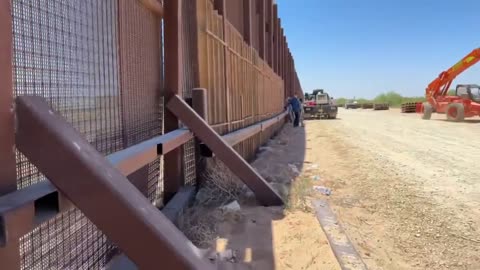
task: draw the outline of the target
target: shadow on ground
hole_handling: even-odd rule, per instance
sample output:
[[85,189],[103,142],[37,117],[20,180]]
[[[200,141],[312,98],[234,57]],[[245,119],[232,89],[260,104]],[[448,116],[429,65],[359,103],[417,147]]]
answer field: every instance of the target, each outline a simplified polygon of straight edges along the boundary
[[267,207],[259,206],[252,192],[246,189],[235,200],[240,203],[240,210],[230,210],[223,207],[217,207],[214,211],[222,216],[215,215],[203,217],[215,224],[215,238],[209,243],[204,242],[200,247],[206,249],[206,256],[220,269],[339,269],[338,265],[322,230],[312,211],[308,197],[311,190],[310,179],[305,179],[301,172],[317,164],[305,163],[305,157],[307,146],[306,136],[304,127],[293,128],[288,122],[283,129],[265,145],[260,148],[255,159],[251,164],[271,185],[285,200],[285,207]]
[[251,164],[272,186],[282,197],[285,202],[285,207],[263,207],[258,205],[252,194],[248,193],[241,199],[242,215],[242,220],[236,223],[225,222],[219,226],[219,237],[227,242],[225,248],[235,250],[237,260],[234,264],[224,261],[219,263],[220,269],[276,269],[279,259],[274,256],[282,256],[276,252],[278,248],[275,237],[276,230],[287,230],[276,222],[285,219],[285,209],[292,206],[291,190],[297,177],[303,169],[306,149],[306,136],[304,127],[294,128],[288,123],[281,131],[265,145],[260,148],[255,159]]

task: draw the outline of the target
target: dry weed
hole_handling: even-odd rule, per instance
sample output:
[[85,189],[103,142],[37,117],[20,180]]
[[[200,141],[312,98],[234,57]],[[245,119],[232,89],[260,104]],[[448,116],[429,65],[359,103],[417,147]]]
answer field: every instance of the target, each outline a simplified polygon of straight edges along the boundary
[[240,220],[242,215],[238,212],[223,211],[220,207],[234,200],[238,200],[243,190],[244,186],[234,174],[221,162],[213,160],[207,160],[207,167],[203,175],[203,181],[197,194],[193,205],[187,209],[181,214],[178,220],[178,226],[191,241],[197,246],[201,248],[208,248],[218,235],[217,229],[217,225],[226,220]]
[[220,161],[212,160],[207,160],[207,167],[203,175],[203,183],[201,183],[200,189],[196,197],[195,205],[198,205],[206,207],[217,207],[238,199],[242,191],[244,186],[240,180]]

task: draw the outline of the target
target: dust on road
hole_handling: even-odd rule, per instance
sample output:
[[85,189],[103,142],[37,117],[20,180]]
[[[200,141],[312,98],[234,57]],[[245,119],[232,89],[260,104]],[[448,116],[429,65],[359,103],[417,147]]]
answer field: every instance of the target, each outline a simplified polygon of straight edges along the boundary
[[416,114],[401,114],[398,110],[384,111],[360,110],[340,110],[338,120],[306,121],[307,143],[306,162],[319,164],[321,179],[317,183],[332,187],[334,192],[329,200],[344,227],[370,269],[480,269],[480,182],[479,171],[480,151],[478,140],[480,125],[477,120],[464,123],[443,122],[444,116],[435,116],[429,121],[421,120]]

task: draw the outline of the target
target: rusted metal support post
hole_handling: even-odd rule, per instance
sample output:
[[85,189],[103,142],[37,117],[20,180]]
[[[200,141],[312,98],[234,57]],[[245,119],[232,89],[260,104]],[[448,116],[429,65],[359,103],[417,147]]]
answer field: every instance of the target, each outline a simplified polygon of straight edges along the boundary
[[[12,59],[13,55],[11,1],[0,1],[0,97],[0,196],[16,190],[17,189],[15,147],[14,132],[13,89],[13,72]],[[0,260],[2,269],[20,269],[20,260],[18,235],[8,235],[10,243],[5,247],[0,249]],[[21,226],[20,222],[27,222],[27,220],[22,220],[21,215],[16,220],[16,226]],[[33,211],[33,205],[29,206],[26,211]],[[3,220],[1,223],[7,221]]]
[[289,83],[290,87],[294,93],[298,93],[295,91],[294,82],[294,61],[291,53],[289,49],[289,67],[288,71],[289,75]]
[[274,4],[273,7],[273,29],[272,27],[273,42],[272,47],[273,45],[272,57],[273,55],[272,62],[272,68],[274,72],[278,74],[278,44],[279,40],[278,37],[279,33],[278,20],[278,8],[276,4]]
[[245,42],[249,45],[252,45],[252,1],[254,0],[243,0],[243,9],[244,15],[243,13],[244,31],[244,38]]
[[[207,97],[207,93],[206,89],[200,88],[196,88],[192,90],[192,107],[198,115],[204,119],[204,121],[208,123],[208,114]],[[196,179],[201,180],[202,178],[202,173],[206,166],[206,163],[204,159],[202,159],[201,150],[201,145],[200,147],[201,141],[198,139],[195,140],[196,154],[196,161],[197,159],[196,168]]]
[[199,85],[196,87],[201,87],[205,88],[208,87],[208,64],[207,41],[207,5],[209,0],[195,0],[196,8],[196,17],[195,21],[197,36],[197,43],[196,41],[197,49],[197,54],[196,52],[198,66],[195,74],[197,74],[198,78]]
[[208,111],[207,102],[207,93],[206,89],[200,88],[196,88],[192,90],[192,106],[196,113],[199,115],[208,123],[208,114],[207,109]]
[[225,88],[226,102],[225,111],[226,109],[227,131],[230,132],[231,130],[231,121],[232,115],[231,108],[230,103],[231,105],[230,81],[229,73],[230,67],[230,60],[229,43],[230,41],[227,34],[227,27],[226,0],[215,0],[214,5],[220,15],[222,15],[222,28],[224,40],[223,49],[224,47],[224,52],[223,52],[225,63],[223,67],[224,69],[224,78]]
[[10,1],[1,1],[0,4],[0,87],[0,194],[4,194],[16,190],[17,186],[16,181],[16,164],[14,142],[14,123],[13,100],[13,74],[12,57],[13,53],[12,42],[12,17],[10,11]]
[[[165,62],[165,99],[166,103],[173,97],[177,95],[182,95],[182,90],[183,70],[181,66],[183,62],[181,37],[182,27],[181,9],[183,2],[182,0],[164,1],[164,31],[165,35],[164,40]],[[169,201],[184,183],[182,155],[182,147],[175,149],[164,156],[164,197],[165,203]],[[179,122],[176,116],[166,109],[164,115],[164,131],[169,132],[179,128]]]
[[263,0],[259,2],[259,22],[257,28],[258,26],[259,42],[259,56],[266,62],[268,61],[268,57],[266,55],[266,43],[265,45],[266,39],[266,2],[267,1]]
[[266,7],[266,27],[267,31],[266,38],[266,53],[268,54],[266,58],[268,59],[267,62],[270,66],[271,67],[273,66],[272,62],[273,58],[273,0],[267,0]]
[[284,70],[285,68],[286,85],[291,93],[292,97],[294,94],[294,92],[290,84],[290,56],[288,47],[288,43],[285,43],[285,65]]
[[268,206],[283,204],[283,200],[259,174],[217,133],[182,99],[177,96],[168,101],[167,108],[175,114],[181,121],[187,125],[189,129],[213,151],[218,158],[224,162],[226,166],[246,184],[254,193],[258,201],[262,204]]
[[288,54],[287,49],[286,38],[284,35],[284,30],[282,27],[283,41],[283,46],[282,50],[283,54],[282,64],[283,76],[286,83],[288,83],[287,65],[288,61]]
[[141,269],[157,269],[160,261],[164,269],[212,269],[201,257],[193,245],[147,198],[77,131],[63,118],[50,108],[43,98],[34,96],[17,97],[16,106],[16,113],[17,123],[16,140],[18,149],[69,199],[112,241]]
[[276,37],[277,41],[276,47],[277,45],[276,58],[277,56],[276,70],[277,74],[281,77],[281,71],[280,67],[281,63],[281,44],[282,40],[281,33],[280,28],[281,30],[281,20],[279,19],[277,19],[277,33]]
[[[282,26],[280,29],[280,36],[279,34],[280,42],[280,72],[281,76],[285,82],[285,60],[286,56],[285,43],[286,40],[284,34],[284,30]],[[280,27],[281,25],[281,19],[280,21]]]

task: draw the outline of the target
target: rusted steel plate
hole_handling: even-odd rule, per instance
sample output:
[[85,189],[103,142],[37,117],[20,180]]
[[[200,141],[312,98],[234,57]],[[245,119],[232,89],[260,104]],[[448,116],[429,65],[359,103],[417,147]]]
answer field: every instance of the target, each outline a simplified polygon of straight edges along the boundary
[[63,193],[112,241],[131,258],[140,269],[156,269],[160,260],[164,269],[211,269],[210,265],[203,260],[189,240],[156,208],[148,200],[140,191],[93,147],[72,126],[50,109],[43,98],[22,96],[16,100],[17,125],[16,141],[17,146],[42,173],[46,175],[59,190]]
[[226,166],[244,182],[254,193],[257,199],[261,204],[269,206],[274,205],[283,205],[283,199],[271,187],[238,153],[195,112],[187,103],[178,96],[174,96],[167,104],[167,108],[179,118],[182,122],[186,124],[191,131],[216,154],[216,156],[224,162]]
[[358,253],[353,246],[348,237],[334,215],[327,202],[323,200],[317,200],[313,202],[317,218],[321,224],[322,228],[325,233],[335,255],[342,269],[343,270],[367,270],[367,267]]
[[[16,162],[14,142],[14,122],[13,99],[14,88],[13,81],[13,49],[12,6],[13,1],[0,1],[0,196],[16,190],[17,189]],[[9,239],[3,239],[3,241],[12,240],[8,247],[0,248],[1,269],[20,269],[20,264],[21,260],[20,255],[19,241],[11,234],[9,235],[3,235]],[[31,221],[20,219],[16,219],[13,223],[8,220],[0,220],[0,227],[14,225],[17,227],[22,227],[23,223],[27,224]],[[14,217],[25,217],[20,212]],[[12,217],[12,215],[7,216]]]

